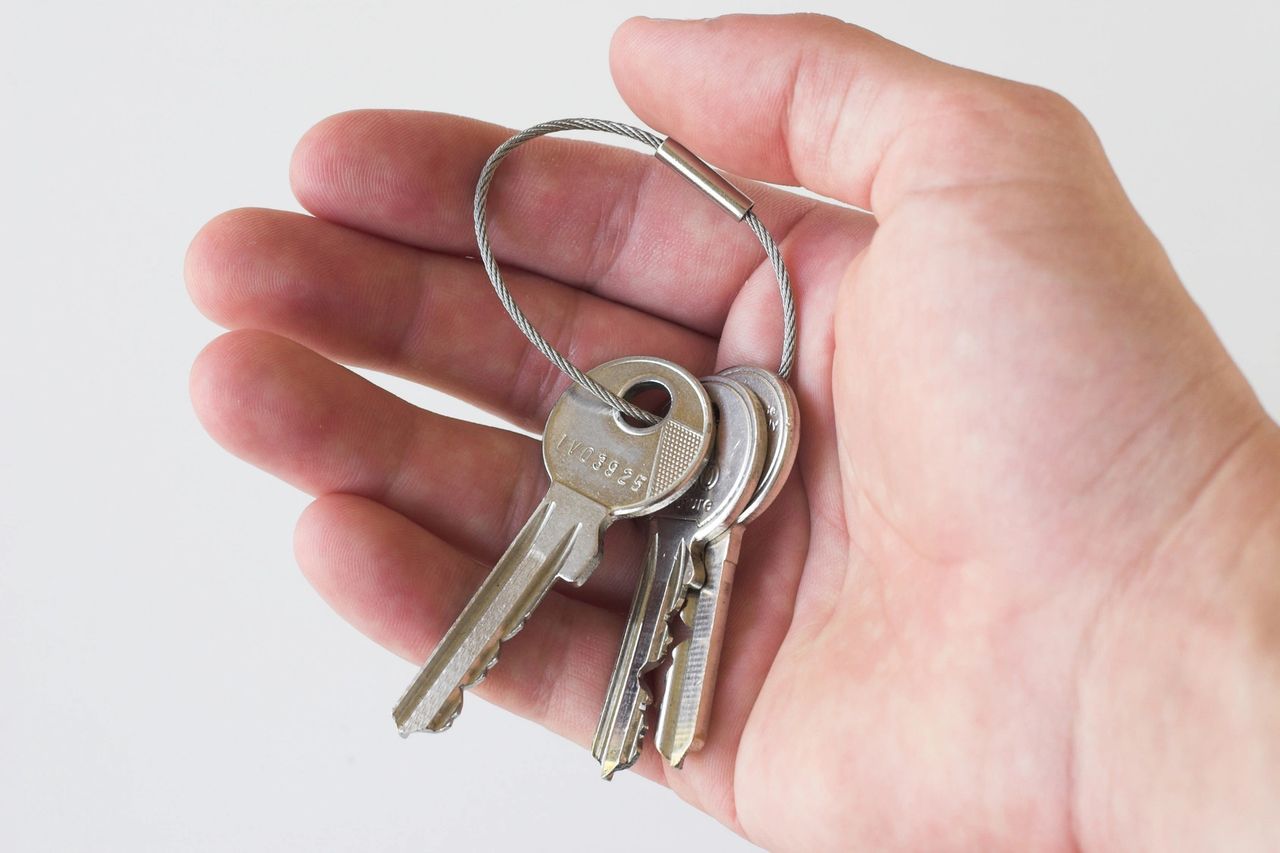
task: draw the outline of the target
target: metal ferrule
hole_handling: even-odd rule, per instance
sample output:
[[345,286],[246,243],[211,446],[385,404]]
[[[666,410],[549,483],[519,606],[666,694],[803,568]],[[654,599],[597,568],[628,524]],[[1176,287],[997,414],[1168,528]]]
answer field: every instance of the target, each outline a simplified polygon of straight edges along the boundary
[[751,209],[754,203],[750,198],[718,173],[709,165],[674,139],[668,137],[655,151],[657,158],[673,168],[715,201],[740,222]]

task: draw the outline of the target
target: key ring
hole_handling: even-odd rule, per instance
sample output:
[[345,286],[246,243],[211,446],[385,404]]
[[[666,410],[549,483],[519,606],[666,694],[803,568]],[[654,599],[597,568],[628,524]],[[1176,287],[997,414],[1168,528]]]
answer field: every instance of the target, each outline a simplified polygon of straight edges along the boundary
[[483,168],[477,183],[473,209],[474,224],[480,259],[502,304],[513,321],[540,352],[572,380],[606,404],[631,418],[648,425],[658,424],[659,417],[638,407],[598,384],[572,363],[542,337],[519,308],[504,281],[493,254],[486,221],[488,192],[498,164],[517,147],[534,138],[563,130],[594,130],[625,136],[653,148],[656,156],[684,176],[738,220],[745,222],[760,242],[777,277],[783,314],[782,352],[778,374],[785,380],[791,372],[795,353],[796,323],[794,299],[789,275],[778,244],[754,212],[752,200],[712,169],[709,165],[671,138],[664,139],[647,130],[618,122],[583,118],[568,118],[540,123],[509,138],[492,153]]

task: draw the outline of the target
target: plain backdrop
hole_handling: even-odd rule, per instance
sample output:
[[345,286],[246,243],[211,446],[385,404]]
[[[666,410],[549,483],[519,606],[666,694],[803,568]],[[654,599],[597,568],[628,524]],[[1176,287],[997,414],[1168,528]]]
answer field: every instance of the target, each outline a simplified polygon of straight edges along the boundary
[[[202,223],[223,209],[251,204],[295,209],[286,174],[291,147],[308,126],[330,113],[356,107],[418,108],[471,114],[517,127],[568,115],[632,119],[609,80],[606,56],[612,28],[632,13],[685,17],[784,8],[750,3],[639,3],[227,2],[5,3],[0,39],[0,262],[4,277],[0,345],[0,850],[562,850],[745,849],[748,845],[653,783],[625,776],[603,784],[588,752],[473,698],[449,735],[400,740],[388,714],[414,668],[374,645],[333,615],[296,570],[291,552],[292,523],[308,498],[223,452],[200,430],[187,399],[187,371],[196,352],[218,331],[189,304],[180,275],[185,245]],[[1032,3],[1028,0],[932,0],[901,3],[819,3],[792,7],[835,14],[950,62],[1053,87],[1074,100],[1093,121],[1138,208],[1165,244],[1187,285],[1274,415],[1280,412],[1278,153],[1280,149],[1280,5],[1273,1]],[[455,415],[468,412],[458,403],[407,383],[379,380],[416,403]]]

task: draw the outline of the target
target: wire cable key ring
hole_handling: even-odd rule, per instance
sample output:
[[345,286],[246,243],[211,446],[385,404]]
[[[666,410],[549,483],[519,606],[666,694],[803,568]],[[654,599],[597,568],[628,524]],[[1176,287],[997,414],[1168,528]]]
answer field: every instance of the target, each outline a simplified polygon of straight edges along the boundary
[[473,209],[474,224],[480,259],[502,304],[513,321],[540,352],[571,379],[607,405],[631,418],[648,425],[658,424],[659,417],[636,406],[594,381],[543,338],[520,309],[504,281],[493,253],[487,227],[487,198],[494,175],[502,160],[519,146],[537,137],[565,130],[592,130],[622,135],[652,148],[657,158],[673,168],[715,201],[736,219],[745,223],[760,242],[777,277],[783,317],[782,353],[777,374],[785,380],[790,374],[795,356],[796,314],[790,278],[778,244],[753,211],[753,201],[698,157],[674,139],[661,137],[647,130],[619,122],[584,118],[567,118],[540,123],[512,136],[496,149],[487,160],[478,179]]

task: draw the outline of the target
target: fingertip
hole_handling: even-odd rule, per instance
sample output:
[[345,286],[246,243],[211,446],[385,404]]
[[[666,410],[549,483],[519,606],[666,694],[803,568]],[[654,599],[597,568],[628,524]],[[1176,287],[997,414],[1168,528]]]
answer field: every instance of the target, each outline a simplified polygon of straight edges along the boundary
[[184,279],[188,294],[196,308],[209,319],[224,326],[234,325],[237,303],[237,285],[245,278],[240,274],[245,258],[245,251],[258,243],[262,235],[264,211],[254,208],[239,208],[219,214],[201,227],[190,243],[184,258]]
[[618,90],[633,108],[631,93],[645,82],[646,76],[640,71],[655,51],[654,39],[674,35],[680,24],[694,23],[690,20],[666,19],[637,15],[624,20],[616,29],[610,41],[609,52],[610,71]]
[[611,37],[608,52],[608,59],[611,74],[616,82],[619,74],[624,69],[624,61],[629,50],[633,31],[637,26],[643,26],[644,16],[632,16],[618,25]]
[[705,19],[686,19],[664,18],[642,15],[633,15],[622,22],[615,30],[612,42],[613,46],[625,44],[628,39],[637,38],[642,38],[649,34],[660,31],[664,28],[669,28]]
[[300,346],[269,333],[256,330],[237,330],[221,335],[205,347],[196,358],[189,377],[189,391],[195,413],[204,428],[222,447],[254,464],[299,446],[313,446],[325,437],[328,425],[322,397],[310,391],[306,369],[298,361]]
[[[758,140],[771,140],[779,135],[773,128],[786,108],[782,85],[789,79],[794,62],[787,47],[804,42],[815,26],[808,15],[760,15],[732,14],[713,18],[682,20],[630,18],[619,27],[611,43],[610,63],[616,89],[633,112],[650,127],[675,136],[717,165],[744,176],[784,184],[796,183],[783,151],[770,150],[767,157],[742,158],[741,151],[770,146]],[[770,85],[755,84],[750,77],[767,78]]]
[[294,554],[301,573],[331,608],[365,634],[404,659],[421,660],[424,652],[421,636],[424,628],[439,620],[435,613],[436,598],[429,594],[430,574],[418,570],[423,566],[433,566],[438,571],[436,582],[455,587],[453,575],[467,570],[469,562],[401,514],[366,497],[336,492],[317,498],[302,512],[294,529]]
[[[483,161],[496,143],[488,141],[501,129],[447,113],[410,110],[365,109],[339,113],[322,120],[306,132],[295,147],[290,163],[290,183],[294,196],[305,209],[319,218],[369,231],[371,223],[392,224],[394,232],[381,234],[409,242],[420,240],[427,224],[456,221],[470,224],[469,210],[451,203],[455,186],[465,186],[468,197]],[[423,177],[431,181],[429,193],[422,192]],[[424,123],[432,128],[430,137],[423,135]],[[466,247],[473,245],[468,228]]]
[[646,22],[650,22],[656,20],[650,16],[640,15],[632,15],[620,23],[615,30],[612,40],[616,43],[619,39],[624,37],[627,32],[634,27],[643,26]]
[[397,511],[373,499],[349,493],[332,493],[319,497],[301,513],[294,534],[295,557],[304,576],[333,610],[370,638],[406,660],[421,662],[474,591],[481,577],[476,560]]
[[225,446],[225,439],[229,433],[224,402],[229,396],[234,396],[229,389],[244,359],[244,348],[249,343],[244,332],[229,332],[214,339],[199,352],[193,362],[189,375],[189,393],[194,410],[201,423],[214,439]]
[[327,573],[317,570],[321,564],[316,558],[321,554],[330,552],[328,540],[330,504],[328,495],[315,499],[303,509],[294,525],[292,540],[294,558],[303,575],[320,594],[327,599]]
[[295,146],[290,159],[289,176],[291,191],[303,207],[319,215],[330,206],[332,202],[345,194],[344,190],[365,167],[355,154],[358,142],[371,136],[371,131],[380,111],[364,109],[341,112],[322,119],[306,131]]
[[335,493],[321,496],[304,508],[295,525],[293,535],[293,547],[295,559],[303,575],[325,600],[335,606],[343,600],[344,592],[350,587],[349,574],[340,568],[353,566],[352,537],[342,533],[357,523],[364,499],[348,494]]

